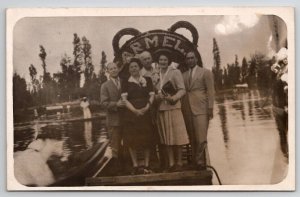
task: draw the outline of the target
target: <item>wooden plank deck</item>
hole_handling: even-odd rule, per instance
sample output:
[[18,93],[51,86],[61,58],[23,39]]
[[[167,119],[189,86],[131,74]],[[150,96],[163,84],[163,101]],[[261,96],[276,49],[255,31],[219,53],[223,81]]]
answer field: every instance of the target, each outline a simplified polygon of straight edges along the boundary
[[204,170],[202,171],[187,171],[168,173],[156,173],[144,175],[136,175],[122,176],[106,177],[102,177],[86,178],[86,185],[89,186],[138,186],[145,185],[150,186],[148,185],[154,186],[177,185],[212,185],[212,172],[209,170]]

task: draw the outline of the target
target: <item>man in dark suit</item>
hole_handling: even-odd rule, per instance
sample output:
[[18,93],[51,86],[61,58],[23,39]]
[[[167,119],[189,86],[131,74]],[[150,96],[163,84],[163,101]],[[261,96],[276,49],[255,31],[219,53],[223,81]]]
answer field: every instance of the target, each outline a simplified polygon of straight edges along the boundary
[[183,75],[185,85],[186,89],[186,94],[183,98],[183,105],[182,109],[187,128],[188,131],[192,149],[192,160],[199,168],[203,168],[206,164],[205,157],[205,151],[207,144],[207,133],[209,120],[213,118],[214,91],[214,83],[213,76],[212,72],[207,69],[201,67],[197,65],[198,60],[194,52],[188,52],[186,55],[186,63],[189,68]]
[[120,144],[121,138],[121,134],[120,113],[120,109],[124,107],[125,105],[124,101],[121,100],[121,89],[120,78],[118,77],[118,73],[119,71],[117,65],[114,63],[109,63],[107,66],[107,70],[109,74],[109,80],[104,83],[101,87],[101,105],[105,108],[107,112],[106,123],[108,131],[110,143],[110,146],[112,150],[112,154],[113,158],[118,158]]

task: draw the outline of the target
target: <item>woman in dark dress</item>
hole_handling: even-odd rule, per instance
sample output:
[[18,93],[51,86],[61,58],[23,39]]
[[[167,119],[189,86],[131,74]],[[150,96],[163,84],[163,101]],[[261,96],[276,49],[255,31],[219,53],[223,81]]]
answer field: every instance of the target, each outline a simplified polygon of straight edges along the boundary
[[[124,80],[122,84],[122,99],[125,101],[127,110],[124,113],[122,118],[123,120],[123,139],[124,145],[128,148],[131,158],[133,165],[133,174],[142,173],[150,173],[149,166],[150,151],[151,147],[155,146],[155,137],[149,109],[154,99],[154,93],[151,78],[140,76],[140,70],[142,66],[139,59],[135,58],[132,58],[129,64],[129,70],[130,76],[128,80]],[[139,166],[137,158],[137,150],[143,151],[144,155],[144,166]]]

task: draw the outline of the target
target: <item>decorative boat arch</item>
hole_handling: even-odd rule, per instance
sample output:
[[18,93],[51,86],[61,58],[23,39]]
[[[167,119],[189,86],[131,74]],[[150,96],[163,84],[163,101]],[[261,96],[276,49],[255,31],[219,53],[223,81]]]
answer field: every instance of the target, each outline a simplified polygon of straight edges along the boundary
[[[178,67],[182,72],[188,69],[185,64],[185,56],[187,52],[191,51],[195,52],[198,59],[198,65],[202,67],[202,62],[201,57],[197,49],[198,37],[198,32],[196,28],[190,23],[186,21],[179,21],[174,24],[167,30],[153,30],[142,33],[138,30],[133,28],[127,28],[123,29],[116,33],[113,39],[112,43],[114,51],[114,61],[120,63],[118,64],[123,64],[123,57],[129,54],[134,55],[138,54],[146,50],[150,52],[153,56],[160,51],[163,50],[170,52],[173,62],[175,62],[180,66]],[[190,31],[192,36],[192,42],[184,36],[175,32],[180,28],[184,28]],[[122,46],[119,45],[120,39],[126,35],[134,36],[125,42]]]

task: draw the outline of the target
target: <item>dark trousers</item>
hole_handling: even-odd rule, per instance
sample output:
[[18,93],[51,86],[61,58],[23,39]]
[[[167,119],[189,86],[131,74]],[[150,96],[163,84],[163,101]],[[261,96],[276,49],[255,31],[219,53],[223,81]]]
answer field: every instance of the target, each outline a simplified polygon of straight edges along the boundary
[[118,158],[119,156],[119,152],[121,141],[121,127],[119,126],[109,126],[108,129],[109,144],[112,149],[112,153],[114,158]]
[[283,153],[287,158],[288,156],[288,140],[287,136],[288,132],[288,115],[284,110],[284,109],[276,107],[273,107],[273,111],[276,123],[277,129],[279,133],[281,149]]

